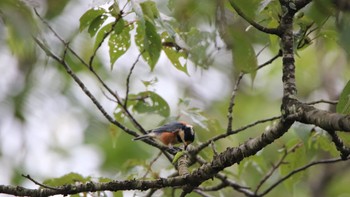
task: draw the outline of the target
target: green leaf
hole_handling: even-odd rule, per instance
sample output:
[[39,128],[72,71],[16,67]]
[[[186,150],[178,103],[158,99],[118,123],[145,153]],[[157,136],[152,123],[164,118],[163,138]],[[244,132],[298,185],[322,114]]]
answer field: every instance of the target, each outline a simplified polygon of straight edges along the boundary
[[207,69],[213,62],[213,57],[207,54],[208,49],[214,38],[214,34],[204,31],[200,31],[196,28],[191,28],[189,32],[184,35],[185,39],[185,43],[190,47],[189,51],[190,55],[189,58],[190,58],[192,62],[201,67]]
[[88,33],[89,33],[91,37],[95,36],[96,33],[108,17],[106,16],[108,15],[101,15],[97,17],[91,22],[91,23],[88,29]]
[[159,14],[160,15],[155,2],[153,1],[147,1],[140,3],[141,8],[145,18],[146,18],[153,22],[155,18],[159,18]]
[[[109,51],[110,59],[111,69],[113,69],[113,65],[117,60],[120,57],[128,50],[131,44],[130,35],[129,33],[131,29],[130,26],[128,26],[124,27],[124,20],[120,19],[116,25],[114,29],[115,30],[111,32],[108,44],[109,46]],[[118,25],[118,24],[122,24],[123,25]]]
[[158,79],[156,78],[154,78],[150,80],[141,80],[141,81],[144,85],[147,89],[149,86],[154,86],[158,81]]
[[60,186],[67,184],[73,184],[78,182],[80,183],[84,183],[90,181],[91,181],[91,177],[84,177],[81,175],[80,174],[71,172],[58,178],[54,178],[48,179],[43,182],[44,185],[47,185],[55,187]]
[[261,2],[258,8],[258,13],[259,13],[265,9],[266,9],[269,4],[270,4],[272,0],[265,0],[261,1]]
[[114,180],[106,177],[99,177],[98,180],[98,182],[103,183],[105,183],[113,181]]
[[161,50],[161,40],[159,35],[156,30],[155,26],[150,22],[146,20],[145,23],[145,36],[146,36],[144,41],[145,47],[146,52],[149,54],[149,59],[148,63],[150,64],[152,71],[159,58]]
[[338,104],[336,106],[336,111],[337,113],[346,114],[350,114],[350,80],[349,80],[344,88],[341,93],[340,96]]
[[47,0],[46,3],[46,9],[45,18],[50,19],[54,18],[55,17],[60,15],[66,6],[70,1],[68,0],[59,0],[61,1],[53,0]]
[[237,6],[242,10],[246,13],[245,14],[249,16],[249,18],[255,19],[256,12],[259,8],[259,3],[261,6],[261,2],[259,1],[245,1],[233,0],[229,0],[231,1],[229,2],[234,1]]
[[79,20],[80,21],[80,25],[79,30],[81,31],[88,27],[96,18],[101,16],[102,15],[106,13],[106,10],[102,8],[93,8],[89,10],[82,15]]
[[136,95],[130,95],[129,98],[131,100],[136,100],[133,102],[129,102],[130,105],[133,105],[133,110],[139,113],[156,113],[164,117],[168,117],[170,114],[170,108],[167,102],[159,95],[154,92],[150,91],[146,91],[140,93]]
[[[123,32],[125,26],[127,28],[126,26],[128,25],[121,17],[120,20],[119,18],[114,28],[114,33],[119,34]],[[131,28],[129,26],[127,27]]]
[[[292,171],[304,165],[305,165],[306,161],[308,160],[305,152],[305,149],[301,147],[294,149],[294,152],[288,154],[285,159],[285,164],[280,165],[280,173],[283,177],[284,176],[288,174]],[[294,183],[295,184],[299,181],[300,181],[303,176],[303,171],[299,173],[295,174],[283,182],[289,191],[293,190]],[[289,149],[296,146],[296,145],[300,144],[300,141],[296,139],[290,141],[286,144],[286,148]]]
[[[187,54],[183,51],[176,50],[176,48],[175,47],[163,46],[163,50],[176,69],[185,73],[188,75],[187,64]],[[167,32],[163,32],[162,35],[162,40],[173,42],[175,41],[169,39],[171,38],[169,37]],[[180,60],[184,61],[182,64],[180,61]]]
[[95,39],[94,49],[95,51],[97,47],[100,46],[101,43],[105,37],[107,33],[111,32],[113,24],[113,23],[114,22],[110,23],[101,28],[98,32]]
[[118,4],[115,0],[114,2],[108,9],[110,14],[115,17],[119,17],[120,11],[120,9]]
[[184,155],[186,153],[184,151],[180,151],[178,152],[177,152],[172,161],[173,164],[177,163],[178,159]]
[[142,56],[149,65],[151,69],[152,70],[153,70],[159,58],[162,46],[160,37],[157,32],[155,27],[152,23],[147,20],[143,23],[142,21],[138,22],[138,26],[136,30],[135,40],[136,44],[138,47],[140,52],[142,52]]
[[234,31],[236,32],[232,32],[233,44],[233,50],[232,48],[234,66],[236,66],[240,71],[251,74],[252,80],[254,80],[256,74],[257,68],[257,60],[255,52],[251,43],[248,38],[244,33],[239,31]]

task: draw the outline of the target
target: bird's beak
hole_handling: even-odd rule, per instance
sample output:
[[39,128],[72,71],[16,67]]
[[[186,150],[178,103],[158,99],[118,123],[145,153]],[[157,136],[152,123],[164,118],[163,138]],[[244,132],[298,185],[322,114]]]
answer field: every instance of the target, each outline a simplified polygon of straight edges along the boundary
[[190,143],[191,142],[184,142],[184,150],[186,150],[188,146]]

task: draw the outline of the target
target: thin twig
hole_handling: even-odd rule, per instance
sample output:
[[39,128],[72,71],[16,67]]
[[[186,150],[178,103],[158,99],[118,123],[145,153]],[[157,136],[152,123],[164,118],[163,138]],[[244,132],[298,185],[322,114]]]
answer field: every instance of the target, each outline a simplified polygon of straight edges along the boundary
[[[240,185],[237,183],[227,178],[227,176],[221,173],[217,173],[215,176],[216,178],[220,180],[225,184],[230,187],[231,187],[235,190],[246,195],[247,196],[253,196],[254,194],[250,189],[249,187],[244,186]],[[203,158],[198,155],[196,155],[195,159],[199,164],[204,165],[207,161],[203,159]]]
[[229,185],[223,182],[220,182],[219,184],[212,186],[198,188],[198,190],[207,191],[218,191],[228,186]]
[[235,0],[229,0],[230,5],[232,6],[237,13],[239,15],[244,19],[250,24],[257,29],[261,31],[269,34],[273,34],[279,36],[281,35],[281,31],[280,31],[279,27],[273,28],[268,28],[261,25],[257,23],[253,20],[251,19],[238,7],[234,1]]
[[123,10],[120,10],[120,11],[114,22],[111,27],[107,32],[105,32],[102,39],[93,52],[93,53],[90,58],[89,64],[88,64],[90,69],[92,69],[92,64],[98,50],[102,45],[102,44],[105,40],[111,33],[114,29],[114,28],[119,21],[119,20],[123,18],[122,17]]
[[216,147],[215,144],[212,140],[210,144],[214,154],[214,156],[217,156],[218,154],[217,149],[216,151]]
[[93,68],[92,66],[91,66],[86,62],[69,46],[68,42],[65,42],[58,34],[38,13],[34,8],[36,14],[39,18],[50,30],[54,34],[57,39],[59,39],[66,48],[67,49],[85,66],[92,72],[105,89],[116,99],[118,103],[122,108],[127,117],[130,119],[133,124],[141,133],[145,134],[147,133],[144,128],[140,125],[132,115],[126,107],[125,109],[123,103],[122,105],[122,100],[118,94],[118,93],[114,91],[107,85]]
[[231,97],[228,109],[228,116],[227,114],[228,120],[228,124],[226,132],[229,133],[231,130],[232,132],[233,113],[233,108],[235,104],[235,100],[236,94],[238,90],[239,85],[244,75],[244,74],[242,71],[239,75],[234,87]]
[[261,49],[256,53],[256,57],[258,57],[270,44],[271,43],[267,43],[267,45],[266,43],[262,49]]
[[160,151],[157,155],[150,163],[148,166],[147,170],[143,176],[142,179],[145,179],[146,177],[149,173],[150,172],[153,170],[151,169],[153,164],[159,159],[162,154],[162,151]]
[[[257,196],[263,196],[270,192],[270,191],[283,182],[295,174],[305,170],[310,167],[314,166],[315,165],[323,164],[327,164],[339,162],[344,161],[342,158],[339,158],[335,159],[329,159],[317,161],[312,162],[304,166],[299,168],[292,171],[288,174],[277,181],[262,193]],[[347,159],[349,159],[348,157]]]
[[102,106],[92,94],[81,80],[75,74],[70,67],[65,61],[54,54],[38,39],[35,37],[33,37],[34,40],[42,50],[46,52],[47,56],[51,57],[52,58],[62,65],[66,71],[80,87],[82,90],[90,99],[104,116],[113,124],[117,126],[131,135],[136,136],[137,136],[136,132],[130,130],[117,121],[112,118],[105,110]]
[[321,103],[325,103],[333,105],[335,105],[339,102],[337,101],[333,101],[325,100],[321,99],[321,100],[309,102],[304,104],[311,105],[313,105]]
[[337,149],[341,154],[340,155],[342,159],[346,160],[350,153],[350,149],[344,145],[343,141],[342,141],[336,133],[335,131],[331,130],[327,130],[328,134],[331,136],[332,140],[335,145]]
[[190,151],[190,153],[191,155],[196,154],[201,151],[201,150],[205,148],[213,141],[215,142],[216,141],[226,137],[230,135],[238,133],[251,127],[253,127],[259,124],[267,122],[276,120],[281,118],[281,116],[277,116],[269,118],[260,120],[247,125],[235,130],[232,130],[229,132],[224,133],[216,136],[212,138],[201,144],[194,149]]
[[284,148],[284,153],[277,163],[272,165],[272,169],[264,176],[257,186],[254,192],[256,194],[257,194],[262,185],[267,181],[280,166],[286,162],[284,162],[285,158],[289,155],[289,153],[293,152],[302,145],[300,144],[301,143],[297,144],[290,149],[289,150],[285,149]]
[[[139,135],[136,132],[129,129],[116,120],[111,117],[97,100],[92,94],[81,80],[76,75],[65,61],[65,60],[60,58],[50,51],[49,48],[44,45],[40,40],[35,37],[33,37],[34,40],[38,45],[46,54],[47,56],[52,58],[62,65],[66,71],[73,79],[79,86],[82,90],[90,99],[102,114],[106,117],[109,122],[115,125],[129,134],[135,137]],[[168,147],[161,144],[154,142],[156,141],[146,139],[145,142],[155,147],[156,147],[162,151],[170,162],[172,162],[172,158],[171,157],[165,150],[166,150],[170,149]],[[113,93],[109,87],[105,84],[103,82],[101,78],[96,74],[99,79],[101,79],[102,83],[106,86],[105,87],[108,91]],[[127,113],[133,121],[138,124],[131,114],[126,110]],[[145,132],[147,131],[142,130]]]
[[203,197],[214,197],[212,195],[208,194],[203,191],[199,189],[194,189],[193,191],[199,195]]
[[[233,108],[235,104],[235,100],[236,94],[238,90],[239,85],[243,77],[246,73],[241,72],[239,75],[234,87],[231,97],[228,109],[228,113],[227,116],[228,120],[228,124],[226,132],[228,132],[232,131],[233,114]],[[258,70],[270,64],[274,61],[279,57],[282,55],[282,51],[280,49],[279,52],[269,60],[262,64],[257,67],[257,71]]]
[[130,85],[130,79],[133,71],[137,63],[138,63],[141,56],[143,52],[141,52],[138,56],[130,69],[129,73],[126,80],[126,91],[124,104],[124,108],[127,108],[128,97],[129,93]]
[[262,64],[257,67],[257,71],[258,70],[270,64],[278,58],[282,56],[282,52],[280,49],[279,52],[269,60]]
[[[152,197],[153,195],[158,189],[150,189],[150,191],[146,194],[145,197]],[[133,195],[136,196],[136,195]],[[136,194],[136,193],[135,194]]]
[[41,187],[53,190],[60,191],[61,189],[54,187],[50,187],[52,186],[45,185],[41,183],[40,183],[32,178],[29,174],[27,175],[22,174],[21,176],[28,179],[37,185],[39,185]]

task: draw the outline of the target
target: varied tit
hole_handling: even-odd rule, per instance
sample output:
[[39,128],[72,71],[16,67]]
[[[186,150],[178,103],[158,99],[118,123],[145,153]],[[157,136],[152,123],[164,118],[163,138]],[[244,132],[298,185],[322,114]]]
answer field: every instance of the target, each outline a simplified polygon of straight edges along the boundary
[[159,140],[170,148],[173,149],[173,144],[181,143],[185,144],[184,145],[185,150],[187,146],[188,145],[194,141],[195,135],[193,128],[193,126],[188,124],[184,122],[171,122],[160,127],[152,130],[147,134],[135,138],[132,140],[139,140],[149,138],[155,138]]

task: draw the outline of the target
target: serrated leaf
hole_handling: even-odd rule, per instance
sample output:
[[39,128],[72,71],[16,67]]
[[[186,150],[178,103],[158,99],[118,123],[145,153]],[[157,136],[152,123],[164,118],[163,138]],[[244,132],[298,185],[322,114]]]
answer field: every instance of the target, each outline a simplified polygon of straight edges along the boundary
[[349,80],[344,88],[341,93],[339,99],[338,104],[336,106],[336,111],[337,113],[346,114],[350,114],[350,80]]
[[89,10],[82,15],[79,20],[80,21],[80,25],[79,30],[81,31],[88,27],[96,18],[106,13],[106,10],[102,8],[93,8]]
[[91,23],[88,29],[88,33],[89,33],[91,37],[95,36],[96,33],[108,17],[105,15],[101,15],[97,17],[91,22]]
[[[121,28],[120,24],[118,28],[115,28],[114,29],[110,35],[109,41],[108,43],[109,47],[109,51],[110,59],[111,69],[113,69],[113,65],[117,60],[120,57],[128,50],[131,44],[130,35],[129,33],[131,29],[130,26],[124,27],[124,25]],[[124,20],[119,20],[121,21],[124,23]],[[117,27],[119,22],[116,25],[116,27]]]
[[73,184],[78,182],[83,183],[88,182],[86,181],[91,181],[91,177],[90,176],[86,177],[84,177],[81,175],[80,174],[72,172],[57,178],[53,178],[45,180],[43,183],[45,185],[53,186],[54,187],[61,186],[67,184]]
[[95,39],[94,50],[96,50],[96,48],[100,45],[103,40],[105,36],[108,32],[111,32],[113,23],[110,23],[106,25],[99,30],[97,34]]
[[129,99],[137,98],[136,102],[129,102],[130,105],[133,105],[133,110],[139,113],[156,113],[164,117],[168,117],[170,114],[170,108],[168,104],[161,96],[154,92],[150,91],[146,91],[140,93],[136,95],[131,95],[130,94]]
[[232,33],[233,42],[234,44],[232,49],[234,66],[239,70],[245,73],[250,73],[251,75],[252,80],[254,80],[256,74],[257,68],[257,60],[255,52],[252,45],[247,36],[242,33],[244,32],[236,31]]
[[136,30],[137,32],[135,36],[135,41],[138,47],[140,52],[142,52],[142,56],[144,60],[148,63],[151,69],[152,70],[153,70],[159,58],[161,50],[161,41],[160,37],[157,32],[155,27],[152,23],[147,20],[143,22],[138,22],[138,26]]

